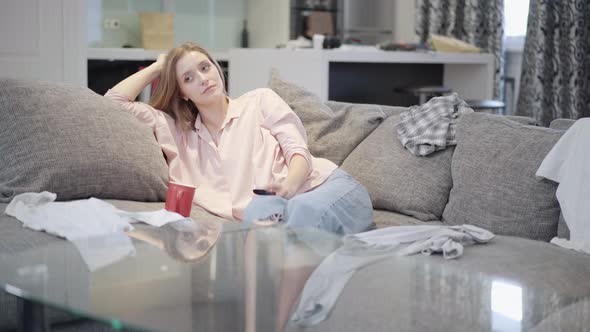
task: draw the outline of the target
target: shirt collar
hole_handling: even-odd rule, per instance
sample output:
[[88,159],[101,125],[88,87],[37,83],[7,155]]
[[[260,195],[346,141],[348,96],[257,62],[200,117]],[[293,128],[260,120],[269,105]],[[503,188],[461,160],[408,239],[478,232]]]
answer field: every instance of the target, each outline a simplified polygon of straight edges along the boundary
[[[243,108],[237,107],[236,107],[235,103],[232,99],[227,96],[226,97],[228,101],[228,107],[226,119],[225,119],[223,124],[222,125],[222,130],[232,119],[237,118],[241,115],[242,109]],[[198,114],[194,126],[198,133],[201,129],[203,125],[200,114]]]
[[228,97],[227,96],[228,104],[228,113],[226,119],[226,123],[229,123],[229,121],[240,116],[242,112],[242,108],[240,107],[235,107],[237,106],[235,101],[234,101]]
[[194,126],[197,132],[199,132],[203,125],[201,119],[200,114],[197,114],[197,115]]

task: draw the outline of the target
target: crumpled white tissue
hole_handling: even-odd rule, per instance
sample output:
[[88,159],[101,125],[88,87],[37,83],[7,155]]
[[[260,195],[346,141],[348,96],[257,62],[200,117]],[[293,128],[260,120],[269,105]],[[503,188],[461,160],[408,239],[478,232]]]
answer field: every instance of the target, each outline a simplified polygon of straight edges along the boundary
[[133,229],[132,223],[140,221],[153,226],[159,227],[167,223],[185,218],[179,214],[162,209],[151,212],[131,212],[120,210],[107,202],[94,198],[64,202],[55,202],[56,194],[45,191],[40,193],[25,193],[15,196],[6,208],[5,213],[21,221],[25,227],[59,236],[71,241],[76,239],[87,238],[119,232],[129,231]]

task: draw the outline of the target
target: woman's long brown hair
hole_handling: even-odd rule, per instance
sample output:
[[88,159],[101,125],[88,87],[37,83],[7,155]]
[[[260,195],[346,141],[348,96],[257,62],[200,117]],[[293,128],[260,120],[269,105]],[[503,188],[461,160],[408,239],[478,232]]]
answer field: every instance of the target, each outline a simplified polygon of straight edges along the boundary
[[211,56],[208,51],[195,43],[188,42],[170,50],[166,57],[165,63],[159,78],[159,81],[149,103],[154,108],[165,112],[171,116],[176,121],[176,125],[183,131],[189,131],[194,130],[194,126],[198,113],[198,109],[191,100],[185,101],[181,96],[176,74],[176,64],[183,56],[193,51],[201,53],[207,57],[216,68],[221,78],[225,90],[225,78],[219,64]]

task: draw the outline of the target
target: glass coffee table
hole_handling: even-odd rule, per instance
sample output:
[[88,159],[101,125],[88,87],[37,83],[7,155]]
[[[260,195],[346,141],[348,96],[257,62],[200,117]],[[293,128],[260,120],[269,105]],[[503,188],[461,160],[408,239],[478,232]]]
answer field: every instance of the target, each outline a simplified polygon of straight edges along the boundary
[[[523,268],[507,270],[502,266],[487,266],[479,257],[499,255],[498,245],[509,251],[520,240],[501,236],[488,245],[466,248],[464,256],[454,261],[446,261],[439,256],[421,256],[400,257],[382,248],[366,248],[349,239],[311,229],[292,230],[281,226],[261,227],[246,229],[230,224],[192,224],[185,222],[156,229],[139,226],[135,232],[71,242],[65,241],[0,259],[0,284],[6,292],[18,297],[20,330],[39,331],[50,329],[46,311],[63,310],[72,320],[84,319],[119,330],[158,331],[417,331],[439,330],[466,331],[550,331],[588,328],[590,321],[590,290],[586,273],[581,285],[566,286],[543,279],[542,272]],[[540,244],[532,250],[540,255],[551,248]],[[570,264],[562,259],[557,264]]]

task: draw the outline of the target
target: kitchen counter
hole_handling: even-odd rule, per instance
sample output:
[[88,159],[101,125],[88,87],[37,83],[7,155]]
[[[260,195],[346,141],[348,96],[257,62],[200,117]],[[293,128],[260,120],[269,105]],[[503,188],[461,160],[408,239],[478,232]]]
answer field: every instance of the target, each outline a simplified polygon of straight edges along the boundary
[[[155,61],[160,54],[168,52],[165,50],[148,50],[140,48],[87,48],[87,60],[107,60],[111,61],[122,60],[138,61],[151,60]],[[229,57],[228,52],[224,52],[211,52],[211,55],[218,61],[227,61]]]
[[[430,85],[444,85],[459,93],[465,99],[492,99],[493,93],[494,61],[493,55],[484,53],[452,53],[417,51],[413,52],[397,51],[385,51],[366,46],[345,46],[339,49],[320,50],[310,49],[231,49],[223,51],[211,51],[212,56],[229,68],[228,76],[228,92],[235,97],[253,89],[267,86],[272,67],[278,69],[282,78],[304,87],[324,100],[354,101],[359,102],[398,104],[399,99],[391,99],[394,90],[407,86]],[[148,50],[136,48],[87,48],[87,60],[110,61],[135,61],[139,62],[154,61],[164,50]]]
[[[446,86],[457,92],[465,99],[491,99],[493,95],[494,60],[493,54],[481,53],[450,53],[417,51],[413,52],[397,51],[385,51],[367,47],[352,48],[346,49],[315,50],[311,49],[229,49],[230,70],[229,89],[231,95],[236,96],[252,89],[267,86],[271,68],[278,69],[283,79],[302,86],[326,100],[330,99],[335,100],[345,98],[346,89],[335,89],[335,85],[343,85],[345,81],[358,80],[379,84],[374,87],[386,93],[402,86],[414,86],[419,82],[412,78],[431,76],[431,82]],[[392,87],[383,87],[392,78]]]

